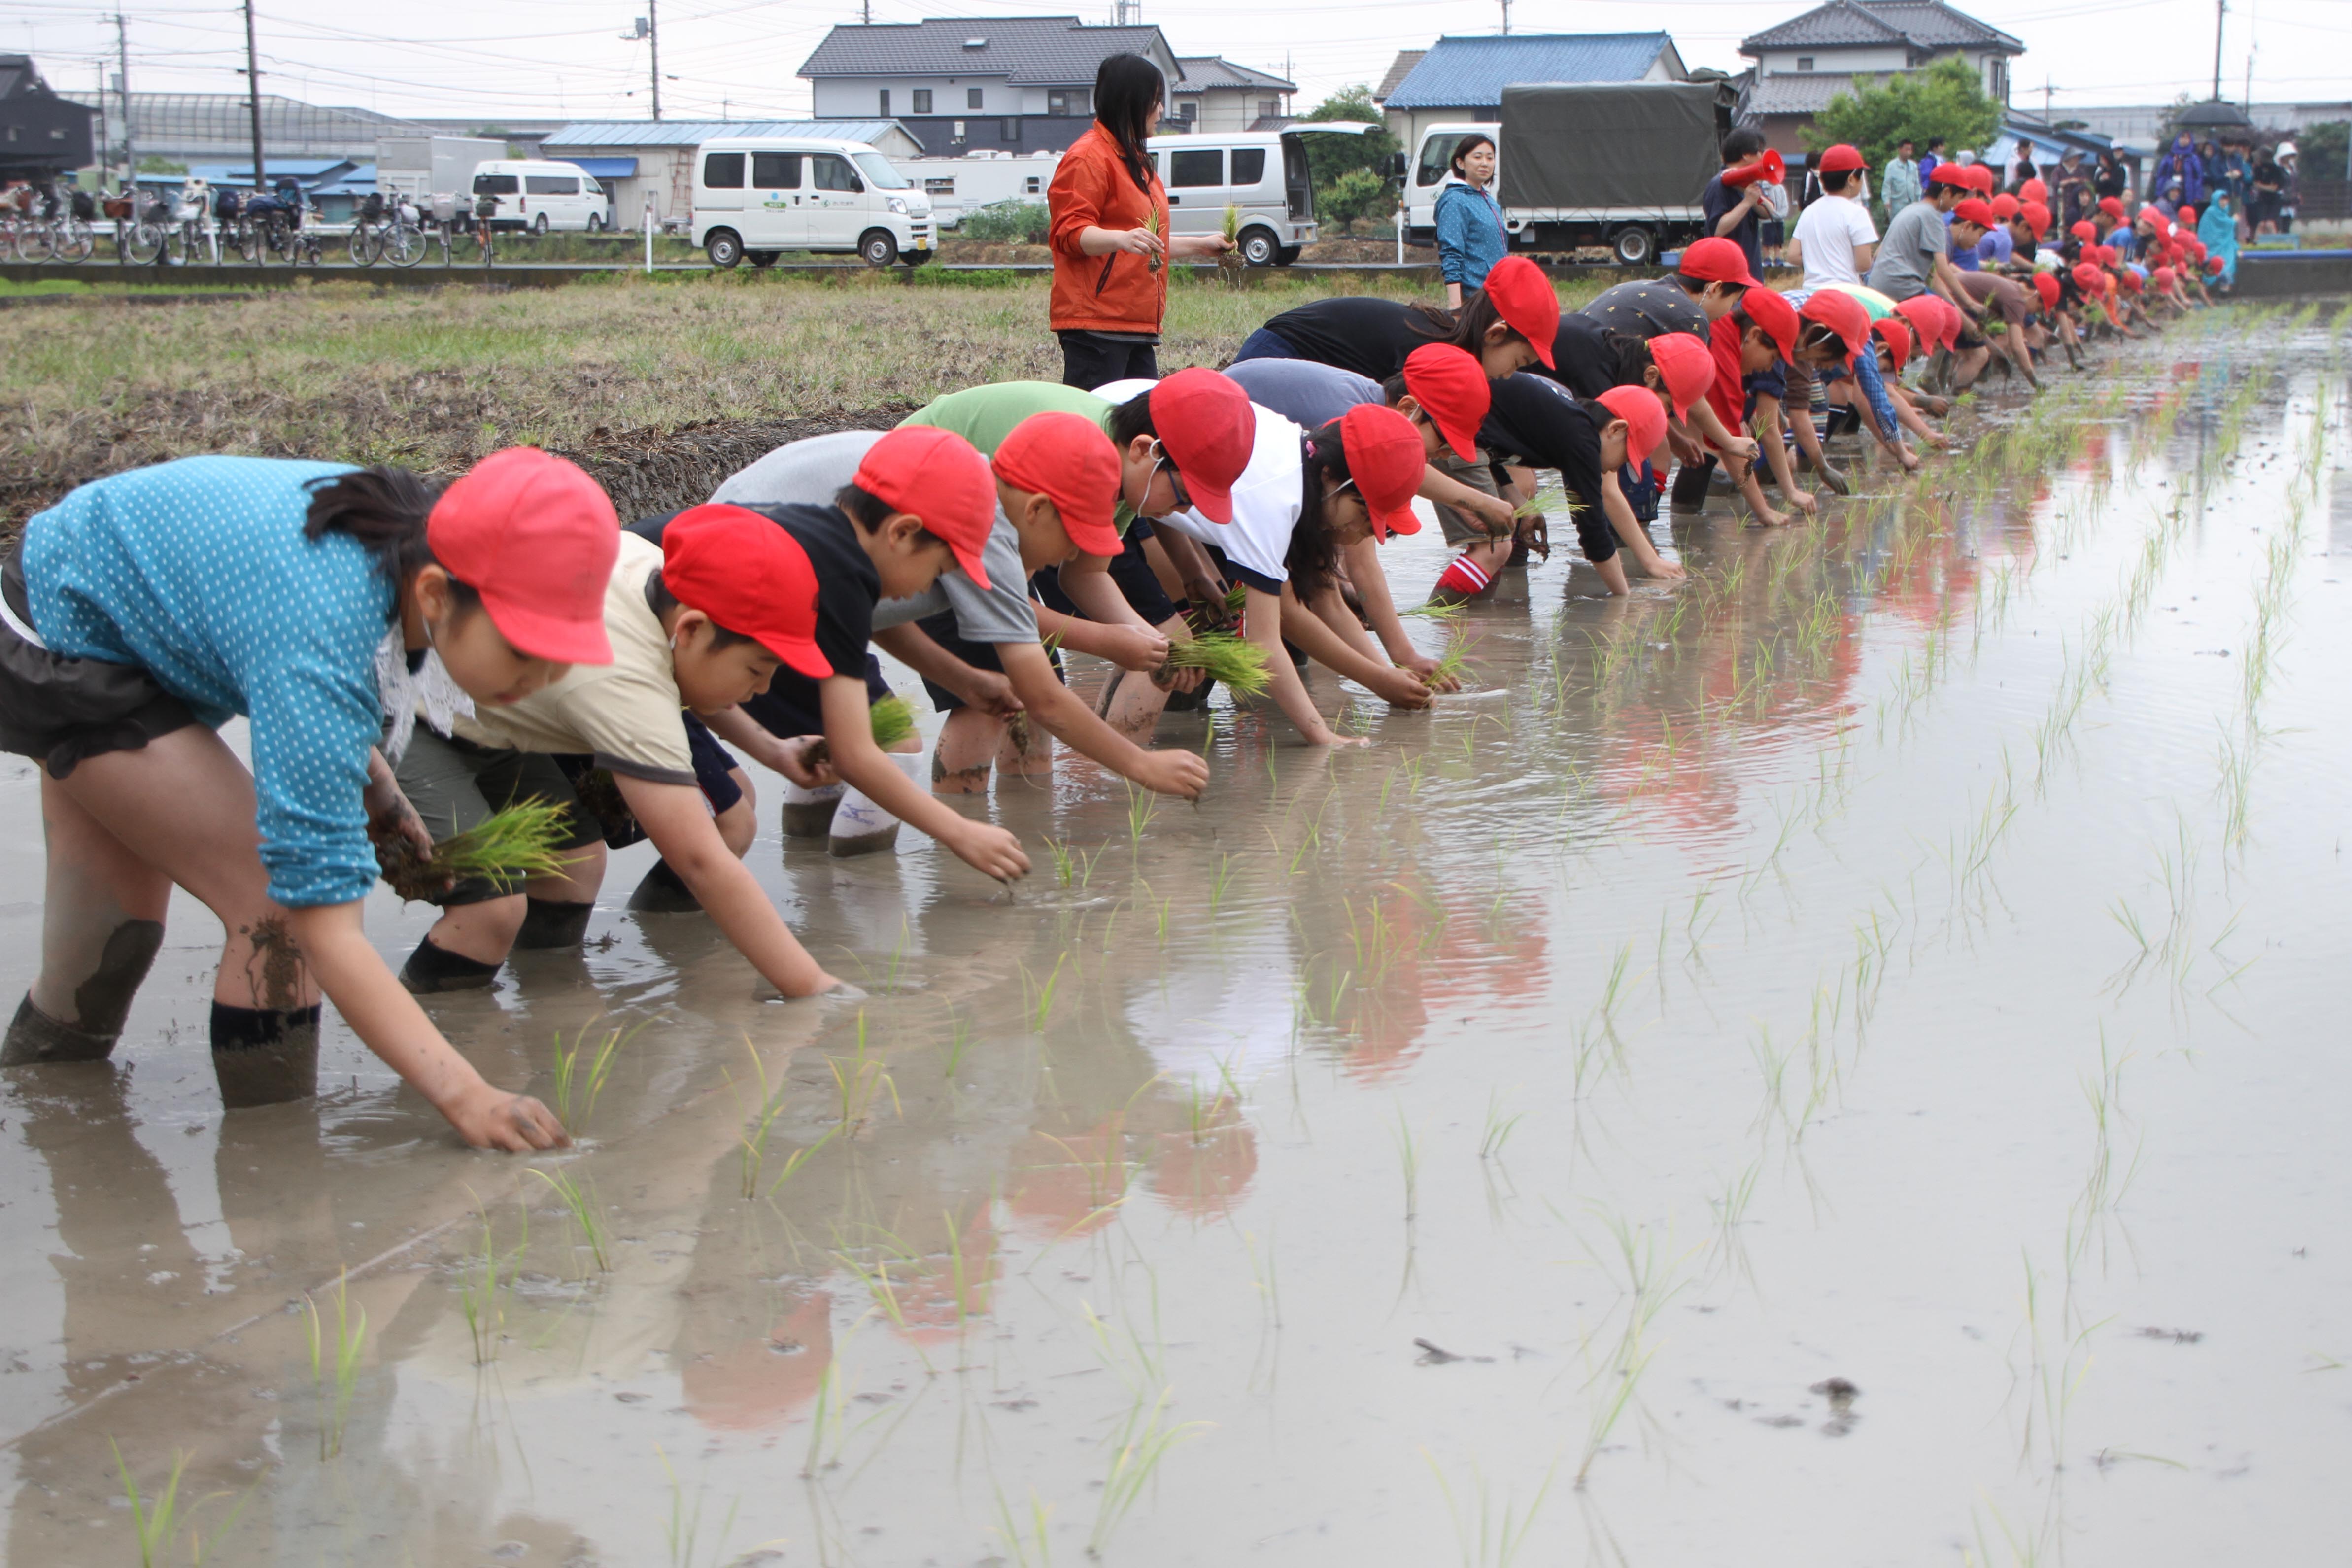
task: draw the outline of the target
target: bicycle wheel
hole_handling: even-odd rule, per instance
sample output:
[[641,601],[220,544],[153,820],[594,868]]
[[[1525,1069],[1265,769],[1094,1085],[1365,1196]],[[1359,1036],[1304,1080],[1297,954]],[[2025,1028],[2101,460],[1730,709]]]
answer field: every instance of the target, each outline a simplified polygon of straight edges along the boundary
[[77,219],[67,219],[60,222],[53,247],[56,260],[73,266],[88,259],[95,250],[95,235],[90,226]]
[[13,223],[0,221],[0,262],[13,261],[16,258],[16,236]]
[[382,242],[380,233],[363,222],[354,226],[349,237],[348,248],[352,263],[358,267],[371,266],[382,255]]
[[385,234],[382,252],[384,258],[396,268],[414,267],[424,256],[425,247],[424,236],[415,228],[404,223],[394,223]]
[[28,263],[40,263],[49,259],[51,253],[51,231],[49,226],[35,223],[19,224],[16,233],[16,243],[18,258]]
[[240,260],[247,264],[258,264],[262,258],[262,249],[259,237],[250,221],[241,221],[228,237],[230,247]]
[[152,224],[142,222],[130,226],[128,241],[128,257],[132,263],[141,265],[152,264],[163,249],[164,237],[162,231]]

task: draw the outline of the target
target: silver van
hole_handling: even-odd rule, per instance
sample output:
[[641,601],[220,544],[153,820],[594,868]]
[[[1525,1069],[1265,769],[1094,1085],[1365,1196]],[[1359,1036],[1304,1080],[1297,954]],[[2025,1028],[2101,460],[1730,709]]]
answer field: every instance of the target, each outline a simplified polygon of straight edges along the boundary
[[1221,232],[1228,205],[1237,208],[1237,246],[1244,262],[1256,267],[1291,264],[1318,234],[1309,170],[1301,132],[1361,134],[1381,129],[1370,124],[1335,121],[1297,124],[1284,131],[1163,135],[1148,142],[1168,192],[1173,232],[1185,235]]

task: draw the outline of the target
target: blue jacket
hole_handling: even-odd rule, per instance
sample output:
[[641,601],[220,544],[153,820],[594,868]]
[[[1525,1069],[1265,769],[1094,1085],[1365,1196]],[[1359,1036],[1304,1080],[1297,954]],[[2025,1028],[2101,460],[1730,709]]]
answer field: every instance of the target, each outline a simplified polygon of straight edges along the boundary
[[1508,253],[1508,237],[1500,209],[1490,191],[1483,191],[1462,181],[1453,181],[1442,189],[1435,204],[1434,223],[1444,280],[1468,289],[1482,288],[1488,270]]

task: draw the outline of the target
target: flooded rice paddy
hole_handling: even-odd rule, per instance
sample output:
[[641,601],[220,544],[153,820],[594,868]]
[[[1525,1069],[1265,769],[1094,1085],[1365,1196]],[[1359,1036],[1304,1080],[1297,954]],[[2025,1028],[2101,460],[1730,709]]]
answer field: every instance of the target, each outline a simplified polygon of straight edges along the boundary
[[[989,802],[1038,864],[1013,900],[927,844],[851,862],[776,839],[772,776],[751,865],[862,1003],[777,1004],[703,919],[626,912],[646,849],[618,856],[584,954],[522,953],[495,994],[434,999],[434,1016],[492,1080],[566,1100],[581,1149],[532,1162],[471,1152],[331,1021],[318,1103],[222,1116],[203,1042],[217,927],[184,899],[113,1068],[25,1069],[0,1087],[0,1403],[11,1563],[137,1563],[140,1524],[182,1462],[164,1560],[308,1563],[1790,1563],[2314,1562],[2341,1550],[2352,1353],[2352,1178],[2342,1157],[2352,773],[2352,390],[2330,312],[2292,307],[2196,319],[2027,405],[1996,395],[1955,421],[1969,449],[1777,533],[1739,528],[1724,500],[1668,529],[1693,581],[1612,603],[1562,550],[1464,621],[1477,695],[1404,716],[1318,679],[1371,748],[1315,753],[1270,713],[1170,716],[1161,738],[1211,748],[1205,804],[1136,802],[1081,763]],[[30,770],[6,763],[5,983],[20,991],[37,962],[40,852]],[[1444,560],[1433,531],[1391,546],[1401,589],[1429,582]],[[429,921],[380,891],[370,931],[396,957]]]

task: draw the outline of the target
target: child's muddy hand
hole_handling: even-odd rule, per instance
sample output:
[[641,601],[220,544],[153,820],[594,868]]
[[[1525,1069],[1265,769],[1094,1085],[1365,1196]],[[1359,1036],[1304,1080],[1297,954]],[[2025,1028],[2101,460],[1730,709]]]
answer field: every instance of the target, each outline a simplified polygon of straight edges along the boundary
[[1414,654],[1397,661],[1399,667],[1413,674],[1431,690],[1442,692],[1455,692],[1461,690],[1462,683],[1457,675],[1441,673],[1441,661],[1429,656]]
[[1226,629],[1234,624],[1235,617],[1227,606],[1230,585],[1213,578],[1192,578],[1185,581],[1185,592],[1192,610],[1209,629]]
[[782,743],[780,751],[778,770],[795,784],[804,789],[827,787],[841,781],[831,764],[829,747],[822,735],[799,736]]
[[1155,793],[1196,800],[1205,790],[1210,773],[1205,759],[1192,751],[1147,751],[1142,763],[1135,770],[1135,781]]
[[1795,507],[1810,515],[1818,512],[1818,497],[1812,492],[1801,490],[1793,490],[1788,493],[1788,499]]
[[1647,575],[1664,581],[1681,581],[1687,577],[1686,570],[1679,563],[1660,558],[1651,563],[1647,569]]
[[978,871],[999,881],[1007,881],[1027,874],[1031,868],[1029,859],[1013,833],[984,824],[968,823],[949,846],[951,851]]
[[569,1146],[572,1141],[551,1110],[532,1097],[502,1091],[484,1083],[451,1111],[448,1120],[469,1145],[518,1153]]
[[976,670],[965,678],[966,685],[959,693],[972,709],[1003,721],[1023,710],[1023,704],[1016,695],[1009,679],[997,672]]
[[1367,683],[1374,692],[1392,706],[1412,709],[1426,708],[1433,700],[1433,689],[1419,674],[1391,666],[1373,675]]
[[1158,670],[1167,660],[1170,649],[1169,638],[1159,632],[1139,626],[1114,626],[1100,629],[1108,658],[1121,668],[1136,673],[1150,674]]

